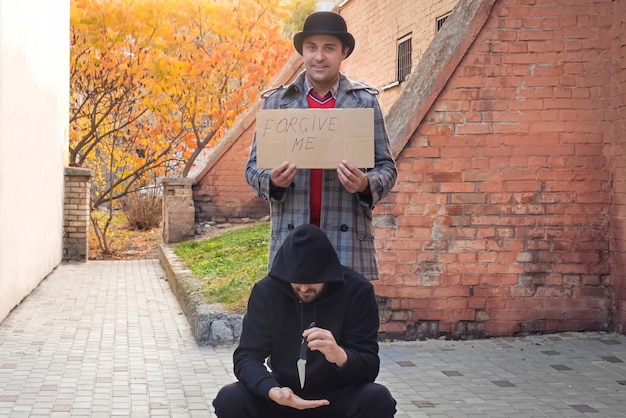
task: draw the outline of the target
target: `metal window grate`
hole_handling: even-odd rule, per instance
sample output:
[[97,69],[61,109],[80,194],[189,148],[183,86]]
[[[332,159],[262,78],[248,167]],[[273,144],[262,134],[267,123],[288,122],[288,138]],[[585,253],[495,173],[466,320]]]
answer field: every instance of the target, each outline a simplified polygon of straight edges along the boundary
[[438,32],[443,26],[445,22],[446,22],[450,15],[450,12],[436,19],[436,28]]
[[397,78],[398,82],[403,82],[408,76],[411,72],[412,66],[412,39],[410,34],[398,40],[397,61]]

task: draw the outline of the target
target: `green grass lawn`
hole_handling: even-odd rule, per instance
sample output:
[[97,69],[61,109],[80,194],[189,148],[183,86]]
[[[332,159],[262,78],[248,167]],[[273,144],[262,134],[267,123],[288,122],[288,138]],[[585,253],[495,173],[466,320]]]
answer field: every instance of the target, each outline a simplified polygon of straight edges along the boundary
[[204,282],[203,294],[207,297],[207,302],[218,302],[223,304],[226,309],[241,313],[245,311],[247,301],[252,285],[267,274],[270,226],[268,222],[227,232],[222,235],[204,240],[188,241],[172,245],[173,251],[193,274]]

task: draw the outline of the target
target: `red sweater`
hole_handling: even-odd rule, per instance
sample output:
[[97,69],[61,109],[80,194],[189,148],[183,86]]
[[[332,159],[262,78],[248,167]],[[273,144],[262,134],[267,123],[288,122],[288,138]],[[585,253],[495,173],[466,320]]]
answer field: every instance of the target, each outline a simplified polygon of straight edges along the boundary
[[[322,195],[322,183],[323,169],[311,169],[310,180],[310,223],[320,227]],[[312,90],[307,96],[309,108],[334,108],[336,101],[330,92],[325,97],[321,99],[314,95]]]

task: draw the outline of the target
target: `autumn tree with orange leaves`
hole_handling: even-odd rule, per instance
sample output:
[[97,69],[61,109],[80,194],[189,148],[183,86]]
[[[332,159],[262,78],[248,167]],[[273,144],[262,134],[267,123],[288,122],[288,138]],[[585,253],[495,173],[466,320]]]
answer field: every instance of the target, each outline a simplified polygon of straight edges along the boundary
[[114,202],[155,183],[156,178],[164,176],[186,176],[201,152],[217,143],[236,118],[256,97],[292,53],[290,41],[281,35],[281,22],[291,15],[282,0],[71,0],[70,144],[69,148],[70,164],[89,168],[93,171],[91,208],[94,215],[96,209],[106,207],[108,215],[103,218],[91,217],[101,251],[106,254],[110,252],[107,240],[107,230],[112,219]]

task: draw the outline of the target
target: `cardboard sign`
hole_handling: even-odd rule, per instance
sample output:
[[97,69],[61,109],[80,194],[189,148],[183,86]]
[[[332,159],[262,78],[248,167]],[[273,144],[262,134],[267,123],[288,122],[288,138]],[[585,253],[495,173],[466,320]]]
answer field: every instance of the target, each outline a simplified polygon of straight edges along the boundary
[[257,168],[273,168],[285,161],[296,164],[297,168],[312,168],[335,169],[343,159],[360,168],[370,168],[374,166],[374,117],[372,108],[344,109],[264,109],[257,112],[256,125]]

